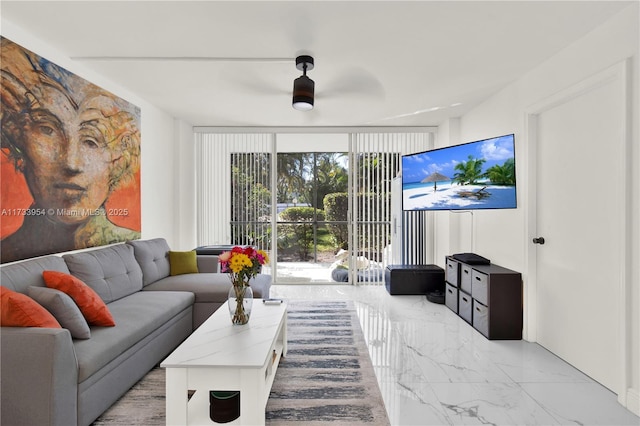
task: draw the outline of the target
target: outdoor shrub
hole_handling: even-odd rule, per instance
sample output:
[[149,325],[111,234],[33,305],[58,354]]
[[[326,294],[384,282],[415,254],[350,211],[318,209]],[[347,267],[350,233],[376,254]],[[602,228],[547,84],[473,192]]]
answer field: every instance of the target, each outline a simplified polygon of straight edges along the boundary
[[295,222],[290,224],[281,224],[279,228],[286,240],[293,242],[293,245],[302,259],[306,260],[314,244],[314,227],[317,226],[317,221],[325,221],[325,216],[323,211],[312,207],[290,207],[281,212],[280,216],[280,220],[286,222]]
[[343,222],[345,223],[328,224],[328,228],[331,233],[337,248],[348,249],[348,227],[347,223],[348,211],[348,194],[341,192],[328,194],[324,198],[324,207],[326,220],[330,222]]

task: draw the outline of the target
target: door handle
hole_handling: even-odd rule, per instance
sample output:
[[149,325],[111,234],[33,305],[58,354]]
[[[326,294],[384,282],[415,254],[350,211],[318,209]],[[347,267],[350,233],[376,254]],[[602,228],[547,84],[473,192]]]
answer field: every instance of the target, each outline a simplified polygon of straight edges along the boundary
[[543,245],[545,244],[545,240],[544,237],[535,237],[537,238],[533,238],[533,240],[532,240],[534,244],[538,244]]

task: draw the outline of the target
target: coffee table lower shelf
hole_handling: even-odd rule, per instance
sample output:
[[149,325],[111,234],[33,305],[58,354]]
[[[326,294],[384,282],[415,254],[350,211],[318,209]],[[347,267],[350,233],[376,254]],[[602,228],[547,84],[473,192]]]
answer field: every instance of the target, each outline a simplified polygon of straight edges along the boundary
[[[286,306],[264,306],[260,300],[256,300],[250,322],[244,326],[231,326],[227,306],[223,304],[224,321],[214,316],[223,317],[218,311],[193,334],[194,339],[189,338],[160,365],[166,369],[166,425],[217,425],[209,416],[209,391],[240,391],[240,417],[225,425],[265,425],[265,408],[281,356],[286,356]],[[198,360],[198,348],[204,345],[221,349],[213,351],[215,356],[206,356]],[[249,352],[246,358],[240,356],[234,359],[233,352],[242,348],[241,353]],[[190,399],[186,398],[189,391],[195,391]],[[256,343],[253,347],[250,343],[255,338]],[[222,358],[225,363],[218,363]],[[225,357],[220,355],[227,352]],[[254,361],[260,359],[259,364]]]

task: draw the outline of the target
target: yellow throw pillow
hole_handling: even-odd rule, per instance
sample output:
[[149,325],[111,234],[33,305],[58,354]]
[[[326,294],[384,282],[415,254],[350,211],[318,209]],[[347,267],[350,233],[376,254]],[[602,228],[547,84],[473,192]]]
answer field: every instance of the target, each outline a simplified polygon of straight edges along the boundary
[[196,252],[192,250],[193,251],[169,251],[170,273],[171,276],[190,273],[198,273],[197,261]]

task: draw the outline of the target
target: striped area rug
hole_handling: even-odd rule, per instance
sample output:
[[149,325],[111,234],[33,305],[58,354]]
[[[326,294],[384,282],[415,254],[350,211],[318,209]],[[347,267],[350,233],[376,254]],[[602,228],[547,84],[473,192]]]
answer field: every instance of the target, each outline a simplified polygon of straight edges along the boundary
[[280,362],[266,409],[267,425],[274,426],[297,424],[314,425],[390,425],[360,325],[352,301],[290,301],[288,307],[288,353]]
[[[280,362],[266,409],[266,425],[273,426],[299,425],[366,426],[388,426],[389,422],[361,328],[352,301],[290,301],[288,307],[288,354]],[[98,419],[94,422],[93,426],[165,425],[165,370],[156,367],[150,372]]]

